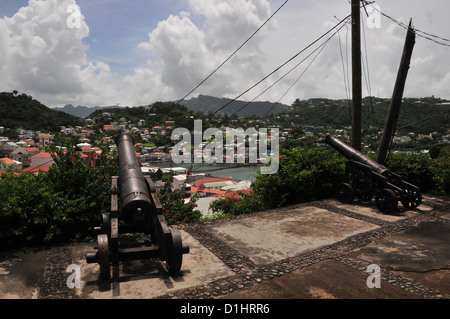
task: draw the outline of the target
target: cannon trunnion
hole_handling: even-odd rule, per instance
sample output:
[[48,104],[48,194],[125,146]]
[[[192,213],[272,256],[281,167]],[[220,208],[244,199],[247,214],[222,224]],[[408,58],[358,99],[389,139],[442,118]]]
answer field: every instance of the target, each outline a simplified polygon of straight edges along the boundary
[[[164,218],[161,205],[153,182],[150,178],[143,175],[135,152],[132,135],[123,132],[117,139],[119,162],[119,177],[112,177],[111,198],[111,213],[102,214],[102,226],[94,228],[97,234],[98,252],[86,254],[86,263],[98,263],[100,267],[100,276],[102,280],[109,280],[111,271],[110,266],[118,266],[119,261],[158,258],[162,261],[166,261],[166,268],[171,275],[180,271],[182,263],[182,255],[189,253],[189,246],[183,245],[179,230],[169,228]],[[143,233],[150,236],[152,242],[134,247],[124,246],[119,238],[119,233]],[[119,228],[119,214],[122,221]],[[119,198],[120,200],[120,215],[119,212]]]
[[327,135],[325,139],[325,143],[329,144],[348,160],[346,166],[346,182],[338,186],[337,195],[338,200],[345,203],[351,203],[356,196],[363,200],[370,200],[375,196],[376,207],[382,212],[387,214],[394,213],[398,206],[398,201],[400,201],[404,207],[413,209],[419,206],[422,201],[421,189],[403,180],[401,176],[392,172],[387,168],[359,152],[332,135]]

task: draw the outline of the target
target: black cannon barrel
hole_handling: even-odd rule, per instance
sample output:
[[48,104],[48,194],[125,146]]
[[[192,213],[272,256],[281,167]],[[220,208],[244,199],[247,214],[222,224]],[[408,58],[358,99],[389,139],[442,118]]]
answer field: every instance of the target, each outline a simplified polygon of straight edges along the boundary
[[124,221],[134,224],[145,224],[149,216],[152,204],[147,184],[143,174],[135,152],[132,136],[128,133],[122,133],[117,140],[119,163],[119,186],[120,192],[121,210]]
[[391,173],[389,169],[373,160],[369,158],[360,152],[356,150],[339,139],[330,134],[328,134],[325,139],[325,143],[329,144],[331,146],[335,149],[342,155],[349,160],[352,160],[368,166],[372,169],[371,170],[381,175],[386,176]]

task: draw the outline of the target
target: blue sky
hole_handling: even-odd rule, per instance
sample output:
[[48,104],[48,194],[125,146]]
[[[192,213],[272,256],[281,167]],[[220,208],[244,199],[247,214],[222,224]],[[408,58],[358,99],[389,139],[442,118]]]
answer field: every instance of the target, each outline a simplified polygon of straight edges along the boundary
[[[137,62],[145,62],[145,58],[133,49],[148,36],[149,31],[155,28],[159,21],[163,21],[171,14],[186,10],[190,4],[184,0],[135,0],[131,1],[109,0],[78,0],[77,4],[79,5],[89,27],[89,36],[82,41],[88,46],[87,54],[92,61],[103,61],[110,64],[113,69],[122,74],[130,74]],[[0,17],[6,16],[11,17],[21,8],[28,5],[28,0],[0,0]]]
[[92,60],[103,61],[109,64],[117,71],[123,73],[131,73],[137,62],[145,63],[145,58],[133,49],[148,36],[149,31],[155,29],[159,21],[166,19],[170,14],[185,10],[187,6],[187,2],[182,0],[167,0],[163,1],[149,0],[122,1],[108,0],[80,0],[78,2],[85,17],[86,21],[90,28],[90,34],[85,43],[89,45],[87,53]]
[[[109,0],[0,0],[0,40],[5,44],[0,48],[1,62],[0,91],[18,90],[29,94],[50,107],[68,104],[93,106],[119,104],[128,106],[149,104],[159,100],[173,100],[183,97],[221,63],[286,0],[133,0],[129,1]],[[208,81],[191,95],[205,94],[223,97],[235,97],[272,71],[331,27],[351,12],[348,0],[290,0],[270,22],[234,57]],[[277,101],[283,96],[282,103],[291,104],[296,98],[305,99],[315,97],[346,98],[343,68],[340,49],[350,48],[348,26],[333,38],[301,80],[292,89],[288,90],[305,67],[306,63],[258,99]],[[367,42],[372,94],[382,97],[391,97],[406,32],[386,18],[382,18],[380,28],[364,29]],[[416,44],[405,96],[417,97],[434,95],[450,99],[450,48],[419,38]],[[396,0],[376,0],[382,11],[407,24],[411,16],[416,28],[450,39],[450,20],[447,16],[450,8],[449,0]],[[75,30],[66,27],[67,7],[74,3],[80,6],[82,17],[82,27]],[[251,100],[284,74],[284,68],[269,78],[266,82],[241,98]],[[306,56],[302,54],[293,64]],[[365,89],[363,96],[370,93]]]

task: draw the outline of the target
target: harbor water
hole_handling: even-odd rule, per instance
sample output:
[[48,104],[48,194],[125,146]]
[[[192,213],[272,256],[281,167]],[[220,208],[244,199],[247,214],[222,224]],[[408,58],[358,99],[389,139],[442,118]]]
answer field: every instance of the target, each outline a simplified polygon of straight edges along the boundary
[[236,181],[248,180],[255,181],[261,166],[259,165],[231,164],[225,164],[227,163],[219,164],[216,163],[212,164],[208,164],[204,163],[198,164],[185,164],[187,163],[176,164],[168,162],[154,162],[149,164],[150,167],[158,167],[162,168],[179,167],[190,169],[192,173],[203,173],[208,174],[214,177],[228,177],[230,176]]

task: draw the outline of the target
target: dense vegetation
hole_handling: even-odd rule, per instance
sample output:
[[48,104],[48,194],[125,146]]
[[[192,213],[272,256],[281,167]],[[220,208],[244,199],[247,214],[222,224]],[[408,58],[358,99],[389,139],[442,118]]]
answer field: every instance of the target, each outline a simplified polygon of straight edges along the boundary
[[[268,175],[258,175],[253,185],[254,192],[239,198],[222,198],[212,203],[211,208],[215,213],[230,215],[237,215],[311,201],[334,197],[338,185],[343,182],[345,174],[345,159],[334,150],[328,147],[300,147],[292,150],[280,149],[280,165],[279,170],[276,174]],[[450,196],[450,144],[445,147],[441,147],[433,159],[429,154],[415,152],[395,153],[391,154],[387,165],[392,171],[400,175],[407,181],[420,187],[423,193]]]
[[[32,246],[66,241],[90,239],[94,234],[93,228],[101,224],[101,214],[109,212],[111,203],[110,193],[112,176],[117,176],[118,171],[117,152],[110,153],[108,147],[102,148],[102,155],[98,158],[94,167],[91,161],[84,161],[79,154],[69,138],[65,140],[67,147],[67,151],[53,147],[49,148],[55,162],[48,173],[42,173],[34,174],[29,172],[18,174],[12,169],[0,175],[0,249],[4,249],[23,246]],[[170,182],[159,192],[164,214],[169,225],[197,221],[201,218],[201,213],[195,209],[198,196],[194,196],[186,205],[184,201],[184,193],[180,191],[172,191]],[[166,181],[172,180],[172,176],[165,176]],[[63,137],[59,136],[60,142],[64,142]]]
[[[286,110],[289,106],[277,103],[256,101],[249,104],[248,102],[238,100],[234,101],[226,98],[219,98],[203,95],[199,95],[198,97],[183,101],[180,103],[184,105],[191,111],[207,113],[211,112],[212,113],[218,111],[217,115],[232,115],[236,114],[239,116],[250,116],[264,117],[267,115],[275,114]],[[228,105],[219,111],[218,110],[226,105]]]
[[[177,127],[182,127],[190,129],[193,129],[193,121],[190,116],[197,118],[198,119],[206,118],[204,114],[189,111],[185,106],[170,102],[157,102],[149,106],[143,107],[106,108],[94,111],[88,117],[95,120],[95,125],[97,128],[101,128],[106,124],[116,123],[117,125],[130,123],[136,126],[140,120],[145,120],[145,127],[150,129],[155,126],[159,126],[164,125],[165,121],[174,121]],[[110,116],[105,116],[104,113],[109,113]]]
[[[273,122],[288,127],[292,124],[296,126],[301,125],[322,126],[336,128],[343,128],[346,126],[351,126],[351,102],[344,100],[314,99],[306,100],[301,100],[297,99],[289,110],[270,117]],[[405,98],[402,104],[397,127],[398,134],[406,134],[413,131],[417,134],[428,134],[432,132],[445,133],[450,129],[450,105],[446,104],[448,101],[432,97],[419,99]],[[377,129],[383,129],[390,103],[390,99],[384,99],[372,97],[367,97],[363,99],[362,113],[362,125],[365,132],[369,132],[371,126]]]
[[110,206],[110,177],[117,174],[117,166],[114,154],[108,154],[105,150],[99,158],[96,167],[84,162],[73,147],[68,147],[67,153],[61,150],[52,149],[53,158],[56,164],[52,166],[48,173],[23,173],[16,175],[13,170],[0,176],[0,200],[2,207],[0,218],[0,248],[8,248],[25,245],[36,245],[76,239],[83,239],[93,234],[93,227],[100,225],[100,214],[108,211]]
[[68,114],[63,112],[53,110],[42,104],[28,95],[2,92],[4,93],[0,93],[0,126],[11,129],[15,129],[20,128],[29,130],[40,131],[59,132],[61,126],[73,126],[82,125],[84,121],[80,118]]

